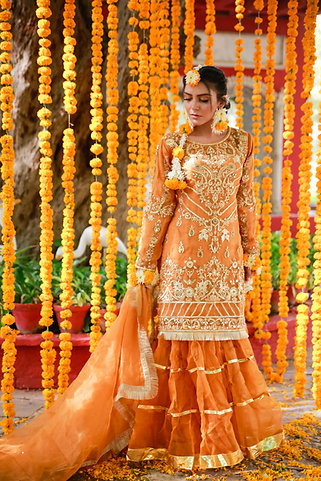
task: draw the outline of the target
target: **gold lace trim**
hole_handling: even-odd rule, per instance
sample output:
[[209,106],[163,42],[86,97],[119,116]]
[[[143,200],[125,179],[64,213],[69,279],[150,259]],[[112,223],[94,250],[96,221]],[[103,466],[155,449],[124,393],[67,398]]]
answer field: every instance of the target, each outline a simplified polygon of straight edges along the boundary
[[246,457],[255,458],[265,451],[277,448],[282,442],[284,438],[284,433],[278,433],[266,438],[255,445],[250,447],[243,447],[231,453],[225,453],[214,455],[204,455],[198,454],[191,456],[177,456],[169,454],[167,448],[151,448],[151,447],[136,449],[132,448],[127,450],[127,459],[131,461],[138,462],[146,460],[167,459],[167,462],[175,468],[186,469],[190,470],[195,468],[206,469],[218,468],[228,466],[232,466],[242,461],[245,455]]
[[[270,396],[269,393],[264,393],[256,398],[250,398],[245,401],[237,403],[233,402],[229,403],[230,407],[226,409],[222,410],[205,410],[201,411],[196,409],[192,409],[180,412],[181,413],[175,413],[171,412],[167,413],[169,415],[173,417],[179,417],[195,413],[206,414],[222,415],[232,411],[233,406],[239,407],[243,407],[255,401],[260,401],[266,396]],[[168,408],[163,406],[157,406],[142,404],[143,405],[138,405],[138,409],[149,410],[155,410],[168,411]]]
[[224,369],[223,368],[230,364],[238,363],[242,363],[254,359],[254,355],[244,358],[239,358],[241,359],[236,358],[229,360],[223,363],[220,368],[208,370],[204,367],[202,366],[198,366],[194,368],[188,369],[181,368],[177,369],[172,369],[168,366],[161,365],[154,362],[154,366],[158,369],[165,370],[170,370],[171,373],[186,371],[193,373],[197,371],[202,371],[206,374],[215,374],[220,372]]

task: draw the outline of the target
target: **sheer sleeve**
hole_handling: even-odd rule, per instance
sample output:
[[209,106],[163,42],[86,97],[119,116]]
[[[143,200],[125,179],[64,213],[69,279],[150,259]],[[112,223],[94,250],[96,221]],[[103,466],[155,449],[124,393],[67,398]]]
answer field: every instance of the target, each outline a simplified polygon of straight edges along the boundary
[[242,176],[237,195],[238,216],[240,229],[241,239],[244,254],[251,257],[253,259],[259,255],[259,246],[256,234],[256,204],[253,186],[254,167],[253,150],[253,143],[251,135],[248,133],[248,146],[247,155],[243,167]]
[[166,138],[163,138],[157,148],[151,191],[144,213],[140,240],[139,244],[138,255],[136,262],[137,274],[143,270],[156,271],[157,263],[161,256],[163,243],[166,233],[168,225],[173,215],[176,205],[176,196],[175,191],[165,186],[165,180],[170,168],[170,163],[172,156],[172,150],[166,143]]

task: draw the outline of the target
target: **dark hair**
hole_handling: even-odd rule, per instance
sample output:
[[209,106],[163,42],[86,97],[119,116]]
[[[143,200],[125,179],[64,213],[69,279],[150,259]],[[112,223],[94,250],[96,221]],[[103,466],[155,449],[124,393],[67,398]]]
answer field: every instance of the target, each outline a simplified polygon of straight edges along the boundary
[[[223,100],[223,97],[227,95],[227,78],[222,70],[214,66],[204,66],[200,68],[199,67],[198,71],[200,75],[200,81],[205,84],[208,89],[212,88],[216,91],[218,101]],[[224,107],[226,109],[230,109],[230,102],[226,99]],[[183,80],[184,90],[186,85],[186,78],[184,75]]]

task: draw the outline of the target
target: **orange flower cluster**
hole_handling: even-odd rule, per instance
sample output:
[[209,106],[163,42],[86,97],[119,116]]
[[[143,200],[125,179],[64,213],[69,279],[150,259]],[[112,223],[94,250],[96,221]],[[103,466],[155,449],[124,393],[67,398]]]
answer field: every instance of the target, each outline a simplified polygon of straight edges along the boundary
[[168,118],[169,114],[168,101],[169,67],[169,53],[170,31],[169,8],[169,0],[162,0],[159,6],[160,10],[159,25],[160,23],[160,65],[159,69],[160,83],[160,96],[159,119],[159,123],[158,128],[160,138],[165,134],[168,127]]
[[[297,287],[306,291],[309,273],[307,268],[310,263],[309,257],[310,247],[310,187],[312,154],[313,106],[311,99],[311,92],[314,82],[314,66],[316,58],[315,51],[315,40],[316,18],[318,11],[318,2],[315,0],[308,0],[304,21],[305,27],[305,33],[302,41],[304,54],[303,77],[303,87],[301,95],[306,101],[301,108],[303,112],[301,119],[301,133],[299,179],[299,188],[297,246],[298,251],[297,264],[298,262],[297,281]],[[297,313],[296,337],[296,341],[294,353],[294,357],[296,369],[294,393],[300,396],[304,396],[305,388],[306,340],[307,325],[309,321],[308,306],[303,304],[308,300],[308,295],[302,292],[297,295],[297,300],[301,306],[303,312]]]
[[[108,15],[107,19],[109,40],[108,42],[106,74],[107,96],[107,102],[108,106],[113,108],[113,115],[108,115],[107,120],[107,161],[109,166],[107,171],[108,175],[107,196],[106,200],[108,213],[112,214],[116,211],[117,197],[116,185],[118,178],[117,168],[115,166],[118,160],[118,134],[117,130],[119,93],[117,80],[118,74],[118,65],[117,61],[118,47],[117,37],[118,35],[117,0],[108,0]],[[108,245],[105,262],[106,276],[105,290],[106,296],[106,309],[105,320],[107,330],[116,317],[116,296],[117,292],[115,288],[116,272],[117,239],[116,224],[116,219],[109,217],[107,227],[107,245]],[[145,4],[141,5],[142,11],[142,15],[146,15],[145,11],[149,6]]]
[[139,115],[138,145],[137,166],[137,172],[138,176],[137,185],[137,205],[139,210],[137,212],[137,223],[140,228],[142,224],[143,209],[146,204],[145,200],[146,196],[146,189],[148,170],[149,166],[148,161],[149,149],[148,134],[149,121],[148,98],[148,79],[149,75],[148,60],[148,47],[146,43],[141,43],[139,49],[139,98],[140,102]]
[[194,44],[195,17],[194,6],[195,0],[186,0],[185,5],[184,33],[186,37],[185,44],[185,51],[184,55],[185,63],[185,74],[193,68],[193,62],[194,56],[193,52]]
[[[12,400],[12,394],[14,390],[14,373],[15,369],[14,365],[17,351],[15,345],[16,337],[19,331],[10,328],[10,325],[6,324],[1,329],[1,335],[4,339],[2,346],[3,351],[2,368],[3,376],[1,382],[1,389],[3,393],[1,399],[3,402],[3,409],[4,417],[0,424],[5,435],[14,430],[13,421],[15,414],[14,402]],[[6,314],[2,319],[3,322],[7,322],[12,319],[8,319],[9,314]]]
[[2,277],[3,308],[5,312],[1,320],[2,324],[0,335],[4,340],[2,346],[3,353],[2,364],[2,375],[1,386],[4,417],[0,424],[6,435],[14,429],[13,419],[15,412],[12,394],[14,390],[14,377],[16,353],[15,341],[18,331],[11,328],[15,318],[9,313],[14,307],[15,292],[14,287],[14,272],[13,265],[15,258],[13,239],[15,231],[12,219],[14,208],[14,160],[13,137],[9,132],[13,127],[12,113],[14,96],[12,87],[11,64],[11,43],[12,35],[9,21],[11,17],[11,0],[1,0],[0,25],[0,59],[1,63],[0,70],[0,78],[1,84],[0,95],[1,103],[0,107],[2,113],[1,124],[2,130],[6,132],[0,137],[1,149],[0,161],[1,169],[1,177],[3,182],[1,196],[3,211],[2,242],[3,246],[1,253],[4,263],[4,269]]
[[205,29],[205,33],[207,37],[205,44],[206,49],[205,50],[205,65],[214,65],[213,47],[214,45],[214,36],[216,32],[215,17],[215,9],[214,0],[206,0],[206,12]]
[[180,56],[180,32],[179,34],[180,26],[180,21],[181,9],[179,0],[173,0],[171,4],[171,37],[170,58],[171,62],[170,81],[171,104],[170,109],[170,115],[169,128],[170,132],[174,132],[177,128],[179,117],[179,112],[176,105],[180,101],[179,92],[179,82],[180,76],[179,72]]
[[271,143],[274,124],[273,116],[274,98],[275,52],[277,13],[277,0],[268,0],[268,8],[267,47],[266,76],[265,75],[266,93],[266,99],[264,105],[264,126],[263,130],[265,134],[263,138],[264,148],[264,160],[265,166],[263,170],[264,175],[262,182],[263,199],[262,208],[262,221],[263,225],[262,238],[262,262],[261,285],[261,312],[263,320],[263,324],[268,321],[271,307],[270,303],[271,289],[272,288],[270,263],[271,253],[271,219],[270,215],[272,208],[271,200],[272,188],[272,180],[270,176],[272,170],[270,165],[274,162],[270,155],[272,151]]
[[[70,332],[64,332],[59,334],[60,343],[59,341],[60,354],[60,358],[58,370],[59,370],[58,379],[58,395],[61,396],[68,387],[69,381],[69,376],[71,361],[72,343],[70,340]],[[70,321],[62,321],[65,323]],[[66,316],[66,309],[65,314]]]
[[[133,31],[129,32],[128,37],[129,63],[129,71],[131,80],[128,84],[128,102],[129,102],[127,122],[128,122],[128,154],[129,162],[127,168],[128,181],[127,200],[128,209],[127,218],[127,222],[133,224],[137,222],[137,213],[136,209],[138,196],[137,189],[137,181],[138,173],[137,169],[138,135],[138,119],[140,103],[138,95],[138,90],[139,86],[137,81],[138,75],[138,49],[139,39],[137,31],[135,29],[138,23],[136,16],[138,5],[136,1],[130,1],[127,6],[131,11],[131,16],[128,23],[132,26]],[[127,232],[127,248],[128,270],[128,278],[130,282],[136,284],[135,279],[135,264],[136,254],[137,232],[136,227],[130,226]]]
[[52,62],[50,49],[51,43],[48,38],[51,32],[49,19],[51,15],[50,0],[37,0],[38,34],[40,47],[37,62],[39,66],[38,70],[39,76],[39,93],[38,100],[44,106],[37,112],[43,130],[38,134],[41,157],[39,173],[40,181],[41,214],[40,225],[41,229],[40,238],[40,269],[42,294],[40,296],[42,303],[40,324],[48,328],[42,334],[43,338],[41,355],[42,363],[42,379],[43,393],[45,400],[45,407],[48,408],[54,401],[55,394],[53,377],[54,373],[53,364],[55,353],[51,339],[52,335],[49,328],[53,321],[51,284],[52,280],[52,265],[53,255],[52,251],[53,237],[53,211],[51,206],[52,196],[52,172],[51,165],[52,161],[51,134],[48,129],[51,125],[51,112],[46,105],[52,103],[51,93],[51,70],[50,66]]
[[[313,335],[312,339],[313,345],[312,363],[313,367],[313,378],[312,393],[319,410],[321,407],[321,102],[319,103],[318,126],[319,133],[318,138],[318,148],[316,153],[317,159],[317,167],[316,171],[317,185],[317,203],[315,219],[315,234],[313,240],[315,252],[314,257],[314,287],[312,297],[312,313],[311,317],[312,321],[312,331]],[[319,86],[319,93],[321,93],[321,80]],[[299,305],[298,308],[307,306]]]
[[112,217],[110,217],[107,222],[107,235],[106,233],[108,247],[106,257],[106,274],[107,280],[105,284],[106,300],[106,313],[104,316],[106,323],[106,329],[108,329],[112,323],[117,317],[115,313],[116,307],[116,296],[117,292],[115,288],[116,272],[116,259],[117,243],[116,220]]
[[[262,43],[261,39],[262,31],[261,27],[262,19],[260,13],[264,6],[263,0],[255,0],[254,5],[258,12],[255,18],[256,27],[255,32],[255,45],[254,58],[253,93],[252,97],[253,107],[252,125],[253,133],[254,167],[254,191],[256,200],[257,212],[257,217],[256,234],[258,238],[260,234],[260,225],[259,221],[261,213],[260,186],[258,179],[260,175],[259,168],[261,164],[261,160],[257,156],[260,150],[261,119],[262,89],[262,77],[261,73],[262,67]],[[247,314],[247,319],[251,321],[256,331],[256,336],[261,338],[263,333],[262,329],[263,325],[262,318],[260,314],[261,310],[260,304],[261,286],[259,273],[253,274],[253,289],[249,294],[252,301],[251,306],[251,312]]]
[[90,218],[89,222],[92,226],[93,236],[92,234],[91,254],[90,258],[91,272],[90,277],[92,285],[91,294],[91,306],[90,310],[91,320],[90,345],[90,352],[93,352],[101,337],[100,320],[100,312],[101,296],[100,283],[101,277],[100,270],[102,254],[101,255],[102,246],[101,248],[100,238],[102,210],[102,183],[97,181],[93,181],[90,186],[91,200],[91,205]]
[[[61,282],[60,286],[62,290],[60,297],[62,309],[61,314],[62,321],[60,326],[64,329],[71,329],[72,325],[69,319],[71,316],[70,306],[72,305],[73,287],[72,289],[73,268],[74,230],[74,212],[75,208],[73,179],[76,170],[74,161],[76,148],[74,132],[72,128],[68,128],[64,130],[63,141],[63,167],[62,184],[64,191],[64,201],[65,205],[63,213],[63,227],[61,236],[63,253],[62,265]],[[70,333],[65,332],[60,334],[61,343],[64,347],[60,352],[60,356],[58,382],[58,393],[62,394],[68,386],[69,378],[72,343],[70,342]]]
[[91,99],[90,101],[91,109],[91,121],[90,125],[91,137],[94,142],[90,149],[95,157],[90,162],[92,169],[92,173],[95,178],[90,187],[91,199],[90,214],[90,218],[89,222],[92,227],[92,237],[90,262],[91,268],[91,274],[90,276],[92,285],[91,294],[91,306],[90,311],[91,321],[90,344],[90,352],[93,352],[101,337],[100,320],[100,306],[101,302],[100,291],[100,282],[101,276],[100,272],[102,254],[101,253],[102,248],[100,242],[100,237],[102,217],[102,183],[97,180],[97,176],[101,175],[102,171],[101,169],[102,163],[100,156],[103,152],[102,139],[103,119],[103,112],[102,105],[103,95],[101,90],[102,76],[102,65],[103,59],[102,48],[103,32],[104,34],[102,7],[102,0],[94,0],[92,3],[92,35],[91,39],[92,59],[92,64],[91,68],[92,74]]
[[241,33],[244,29],[244,26],[242,24],[242,20],[244,16],[245,7],[244,6],[244,0],[235,0],[235,8],[236,18],[238,19],[238,23],[234,26],[235,30],[239,32],[239,35],[235,42],[236,46],[236,63],[234,67],[236,74],[235,92],[236,94],[235,100],[236,104],[236,124],[238,128],[243,129],[243,117],[244,113],[243,104],[244,101],[243,92],[244,67],[242,58],[243,46],[244,41],[241,37]]
[[75,12],[75,0],[65,0],[63,17],[64,15],[64,27],[63,33],[64,37],[64,41],[63,68],[64,66],[63,77],[66,80],[63,82],[64,94],[64,103],[66,112],[73,115],[77,109],[77,102],[75,97],[76,81],[76,70],[75,72],[76,57],[74,54],[74,50],[76,43],[74,36],[74,30],[75,24],[74,20]]

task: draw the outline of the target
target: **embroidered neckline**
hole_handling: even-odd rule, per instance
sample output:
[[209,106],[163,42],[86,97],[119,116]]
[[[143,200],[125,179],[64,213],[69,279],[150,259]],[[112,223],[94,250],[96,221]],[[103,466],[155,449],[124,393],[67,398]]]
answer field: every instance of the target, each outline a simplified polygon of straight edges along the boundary
[[192,140],[188,138],[187,137],[186,142],[200,145],[204,146],[208,146],[215,145],[219,144],[223,142],[229,138],[231,132],[231,128],[229,127],[228,126],[228,131],[225,136],[221,139],[218,140],[214,142],[208,143],[204,143],[197,141]]

